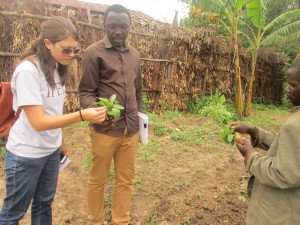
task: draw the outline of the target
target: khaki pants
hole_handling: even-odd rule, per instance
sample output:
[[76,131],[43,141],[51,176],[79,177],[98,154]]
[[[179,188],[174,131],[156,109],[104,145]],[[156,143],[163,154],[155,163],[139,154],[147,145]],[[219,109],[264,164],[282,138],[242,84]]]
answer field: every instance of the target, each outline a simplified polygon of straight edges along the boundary
[[135,173],[135,163],[139,138],[139,133],[136,134],[130,137],[127,136],[127,129],[123,137],[114,137],[95,132],[94,128],[91,128],[90,133],[92,148],[92,157],[91,168],[89,172],[88,183],[88,216],[89,222],[93,225],[102,225],[104,221],[104,187],[109,171],[112,159],[114,158],[114,163],[115,179],[112,200],[112,221],[114,225],[129,225],[130,215],[131,193],[133,184],[132,183]]

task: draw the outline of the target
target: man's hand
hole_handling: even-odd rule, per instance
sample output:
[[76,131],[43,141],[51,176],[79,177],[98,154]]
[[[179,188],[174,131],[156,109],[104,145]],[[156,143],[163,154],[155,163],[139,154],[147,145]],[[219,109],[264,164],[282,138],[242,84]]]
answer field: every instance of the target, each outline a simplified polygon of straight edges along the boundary
[[237,122],[233,122],[229,124],[233,129],[236,132],[243,134],[248,134],[252,137],[250,138],[255,138],[258,134],[258,129],[253,126],[248,125],[243,123],[239,121],[235,121]]
[[245,157],[248,155],[250,155],[251,152],[255,151],[250,141],[249,141],[245,138],[243,136],[242,140],[242,144],[238,143],[236,143],[236,145],[241,154]]
[[239,121],[235,121],[237,122],[233,122],[229,124],[233,129],[236,132],[243,134],[248,134],[248,133],[251,128],[250,126]]
[[99,125],[103,127],[105,131],[107,131],[111,129],[116,126],[116,122],[113,117],[109,117],[109,119],[105,119],[103,122],[103,123],[97,125]]

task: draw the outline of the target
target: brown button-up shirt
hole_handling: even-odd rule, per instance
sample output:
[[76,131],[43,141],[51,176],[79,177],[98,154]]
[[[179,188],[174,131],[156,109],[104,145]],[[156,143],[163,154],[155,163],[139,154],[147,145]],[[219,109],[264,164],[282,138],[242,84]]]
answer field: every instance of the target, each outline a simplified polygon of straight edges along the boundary
[[104,39],[88,47],[84,53],[82,60],[83,74],[79,86],[79,96],[80,102],[83,108],[95,107],[96,106],[97,97],[110,98],[111,95],[116,94],[117,100],[124,108],[121,112],[121,116],[115,127],[108,131],[104,131],[103,127],[98,125],[92,124],[97,131],[106,134],[114,136],[124,136],[125,127],[127,126],[129,136],[134,135],[139,129],[139,123],[137,111],[142,111],[142,80],[140,66],[140,56],[137,50],[131,46],[125,45],[125,50],[121,51],[115,48],[110,42],[106,36]]

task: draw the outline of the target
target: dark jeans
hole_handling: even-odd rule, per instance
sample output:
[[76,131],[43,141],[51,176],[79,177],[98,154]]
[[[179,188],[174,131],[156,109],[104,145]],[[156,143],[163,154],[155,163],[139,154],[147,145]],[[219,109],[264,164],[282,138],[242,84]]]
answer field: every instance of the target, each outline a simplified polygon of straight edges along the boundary
[[4,200],[3,206],[0,212],[0,225],[17,225],[19,220],[22,218],[28,209],[32,200],[31,225],[52,225],[52,210],[51,205],[54,199],[57,185],[60,156],[60,149],[59,149],[47,157],[37,158],[33,158],[21,157],[13,154],[7,150],[5,158],[6,188],[6,196]]

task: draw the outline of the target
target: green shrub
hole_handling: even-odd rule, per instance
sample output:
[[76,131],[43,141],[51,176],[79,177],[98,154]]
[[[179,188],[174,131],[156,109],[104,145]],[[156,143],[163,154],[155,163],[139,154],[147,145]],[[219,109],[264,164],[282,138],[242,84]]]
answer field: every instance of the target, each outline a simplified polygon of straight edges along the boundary
[[215,121],[219,123],[226,124],[227,124],[232,121],[237,119],[237,115],[236,114],[233,110],[228,108],[225,103],[226,103],[226,99],[224,95],[220,95],[217,90],[215,94],[215,95],[207,97],[203,97],[197,105],[196,109],[198,110],[197,113],[203,116],[212,118]]

